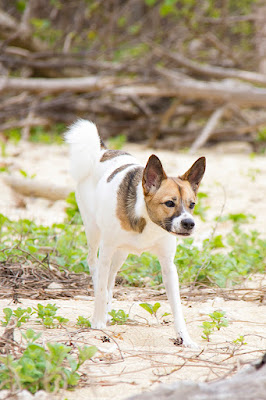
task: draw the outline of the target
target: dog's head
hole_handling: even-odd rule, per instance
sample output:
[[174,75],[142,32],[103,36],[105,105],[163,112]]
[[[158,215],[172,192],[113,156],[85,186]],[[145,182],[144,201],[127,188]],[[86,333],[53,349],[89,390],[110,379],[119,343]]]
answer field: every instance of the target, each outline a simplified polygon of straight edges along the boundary
[[190,235],[193,231],[195,224],[192,214],[195,205],[198,188],[205,171],[206,160],[204,156],[197,160],[186,173],[181,176],[176,178],[167,176],[158,157],[153,154],[149,159],[144,170],[142,182],[143,190],[146,206],[150,219],[155,223],[172,234],[186,236]]

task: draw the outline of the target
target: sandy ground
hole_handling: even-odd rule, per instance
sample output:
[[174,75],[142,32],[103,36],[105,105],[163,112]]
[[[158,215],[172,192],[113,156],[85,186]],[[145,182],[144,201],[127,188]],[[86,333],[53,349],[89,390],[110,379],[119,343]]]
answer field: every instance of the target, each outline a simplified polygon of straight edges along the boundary
[[[76,345],[88,344],[96,344],[99,350],[92,361],[87,362],[81,369],[85,374],[79,387],[73,392],[65,392],[61,398],[74,399],[122,399],[145,390],[151,390],[161,383],[171,382],[182,379],[200,381],[218,378],[237,370],[246,362],[254,360],[266,350],[266,305],[253,301],[225,301],[221,297],[205,298],[199,301],[183,302],[183,306],[188,328],[193,340],[201,346],[201,351],[195,351],[175,346],[173,342],[174,334],[172,316],[161,318],[162,314],[170,311],[168,303],[163,295],[160,300],[161,306],[158,321],[139,306],[141,300],[152,303],[156,300],[145,294],[145,289],[140,290],[142,294],[138,297],[139,289],[122,290],[122,295],[114,303],[114,309],[123,309],[129,313],[130,321],[124,326],[109,326],[104,332],[93,330],[77,330],[75,322],[78,315],[92,316],[93,298],[88,296],[69,300],[59,300],[41,301],[41,304],[56,303],[59,308],[58,314],[71,319],[66,329],[44,329],[36,323],[27,325],[43,332],[42,338],[44,342],[55,340]],[[266,182],[265,178],[266,168],[265,156],[250,157],[246,154],[230,153],[228,148],[225,154],[218,149],[203,151],[194,156],[183,153],[173,153],[165,151],[155,151],[160,157],[167,173],[174,175],[178,175],[186,171],[199,155],[207,155],[207,170],[200,190],[208,193],[207,203],[210,207],[206,222],[197,220],[196,240],[200,241],[211,233],[213,226],[213,218],[219,214],[224,207],[223,214],[234,213],[251,213],[257,217],[245,229],[257,229],[265,238],[266,228]],[[7,157],[1,159],[1,163],[8,164],[12,174],[19,174],[20,168],[30,175],[37,174],[35,179],[46,181],[49,191],[49,183],[74,185],[68,174],[67,148],[63,146],[50,146],[27,144],[7,147]],[[53,202],[43,199],[25,198],[25,208],[18,208],[22,199],[1,181],[0,204],[1,212],[11,218],[29,218],[45,225],[64,220],[64,201]],[[202,330],[200,326],[204,320],[208,320],[207,314],[218,308],[226,311],[230,326],[214,333],[209,344],[201,338]],[[134,153],[144,164],[152,151],[136,145],[129,145],[124,149]],[[217,232],[228,232],[232,226],[227,222],[217,226]],[[18,307],[11,304],[10,299],[0,300],[0,315],[4,307]],[[23,298],[21,306],[35,306],[37,301]],[[244,334],[246,344],[241,346],[232,342],[240,336]],[[254,279],[246,286],[257,287],[262,284],[261,279]],[[102,336],[107,336],[111,342],[103,342]]]

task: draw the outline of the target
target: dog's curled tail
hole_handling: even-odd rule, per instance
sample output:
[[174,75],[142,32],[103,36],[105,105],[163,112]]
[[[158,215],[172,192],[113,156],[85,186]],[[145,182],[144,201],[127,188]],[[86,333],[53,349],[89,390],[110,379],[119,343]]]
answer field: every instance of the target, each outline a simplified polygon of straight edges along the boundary
[[80,119],[71,126],[65,135],[65,140],[70,146],[70,170],[71,174],[76,181],[79,182],[86,178],[87,176],[91,175],[93,170],[95,170],[96,164],[99,161],[101,153],[101,144],[96,125],[90,121]]

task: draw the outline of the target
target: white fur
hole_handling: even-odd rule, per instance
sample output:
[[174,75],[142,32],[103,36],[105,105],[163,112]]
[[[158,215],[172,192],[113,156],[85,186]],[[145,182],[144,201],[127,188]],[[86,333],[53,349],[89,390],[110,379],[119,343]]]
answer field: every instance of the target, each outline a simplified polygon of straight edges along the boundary
[[[194,222],[194,219],[192,215],[183,209],[182,213],[177,217],[173,219],[172,224],[172,230],[179,233],[182,228],[182,221],[186,219],[188,219]],[[190,231],[193,232],[193,229]]]
[[129,167],[115,175],[111,181],[107,183],[107,179],[114,170],[120,166],[131,163],[139,164],[137,160],[130,155],[122,155],[103,162],[99,162],[102,152],[99,137],[95,125],[87,121],[79,121],[70,128],[65,138],[70,145],[71,172],[77,183],[76,197],[82,217],[89,246],[88,262],[93,281],[95,294],[95,307],[92,322],[92,327],[100,329],[105,328],[108,318],[108,313],[111,309],[112,293],[116,274],[130,252],[140,254],[144,251],[150,251],[158,256],[162,269],[162,274],[168,298],[173,312],[175,329],[182,339],[185,346],[193,348],[198,348],[196,344],[190,339],[183,316],[180,298],[178,276],[174,262],[176,247],[176,238],[150,220],[146,208],[141,182],[137,189],[137,200],[135,209],[137,216],[143,216],[147,223],[142,233],[123,230],[116,214],[117,202],[117,195],[120,185],[126,173],[135,166]]
[[73,124],[65,135],[65,139],[68,144],[70,144],[70,156],[71,174],[75,180],[79,182],[88,176],[92,174],[93,170],[97,161],[99,161],[100,155],[101,154],[100,139],[98,133],[97,128],[94,123],[84,120],[79,120]]

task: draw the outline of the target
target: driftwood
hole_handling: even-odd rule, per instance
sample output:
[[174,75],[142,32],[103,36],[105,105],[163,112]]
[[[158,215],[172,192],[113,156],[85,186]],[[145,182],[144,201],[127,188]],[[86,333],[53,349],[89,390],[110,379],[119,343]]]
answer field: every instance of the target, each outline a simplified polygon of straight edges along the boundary
[[21,178],[9,176],[5,176],[4,179],[5,183],[9,186],[15,191],[25,196],[40,197],[55,201],[58,200],[65,200],[70,192],[74,191],[74,188],[70,187],[61,186],[53,185],[48,182],[43,182],[32,179]]
[[9,78],[5,77],[0,78],[0,92],[10,91],[8,90],[17,91],[26,90],[32,92],[44,92],[55,93],[68,91],[77,92],[84,92],[100,90],[107,90],[111,88],[115,84],[122,83],[126,83],[124,80],[124,82],[115,78],[111,77],[89,76],[90,77],[78,78],[32,78]]
[[211,116],[201,133],[196,139],[193,143],[190,149],[190,153],[192,153],[192,154],[205,144],[213,132],[226,110],[226,106],[225,106],[218,108]]
[[162,85],[156,84],[129,84],[132,80],[112,77],[91,76],[82,78],[54,78],[49,79],[43,78],[10,78],[4,77],[0,78],[0,92],[4,92],[9,90],[16,91],[26,90],[32,92],[46,92],[55,93],[68,91],[82,93],[96,91],[105,91],[113,94],[134,97],[138,96],[161,97],[173,97],[180,96],[185,99],[191,99],[214,100],[218,102],[231,102],[241,105],[266,107],[266,89],[260,88],[256,88],[250,85],[241,83],[228,85],[227,81],[221,82],[211,82],[195,80],[165,68],[156,68],[157,73],[165,77],[171,85],[167,84]]
[[181,54],[172,53],[168,51],[165,51],[162,47],[156,46],[154,51],[159,54],[167,57],[178,64],[198,74],[214,78],[224,79],[227,78],[237,79],[261,85],[266,86],[266,75],[261,73],[257,73],[243,70],[230,68],[225,68],[203,64],[190,60]]
[[232,85],[231,81],[229,86],[226,82],[206,82],[193,79],[181,79],[179,74],[166,68],[158,68],[157,72],[166,78],[170,84],[168,86],[144,85],[132,85],[124,86],[111,90],[115,94],[130,96],[135,95],[139,96],[162,97],[172,96],[173,97],[179,96],[184,99],[195,99],[216,101],[221,103],[230,102],[238,104],[242,106],[255,106],[266,107],[266,89],[255,88],[246,84],[240,84]]
[[243,369],[231,378],[208,383],[197,383],[190,381],[182,381],[167,385],[162,385],[157,389],[151,392],[145,393],[128,398],[128,400],[175,400],[179,399],[186,400],[255,400],[265,400],[266,388],[266,353],[263,358],[258,362]]

